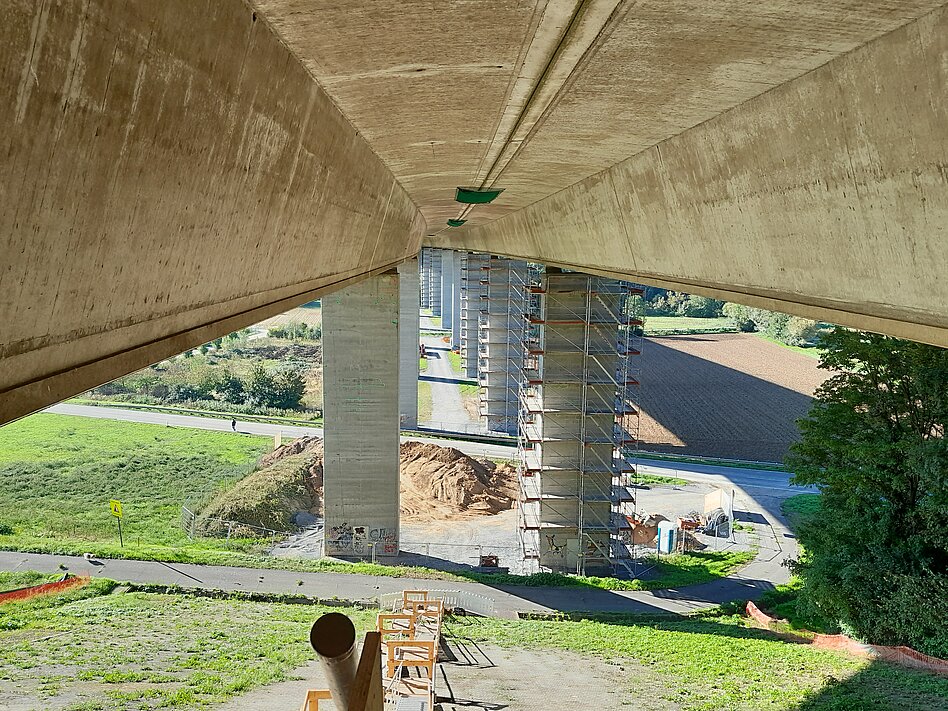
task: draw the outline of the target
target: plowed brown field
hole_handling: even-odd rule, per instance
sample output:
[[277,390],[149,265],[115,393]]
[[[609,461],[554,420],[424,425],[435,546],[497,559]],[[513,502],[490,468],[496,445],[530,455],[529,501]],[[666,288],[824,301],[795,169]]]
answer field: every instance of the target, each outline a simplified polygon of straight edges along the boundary
[[764,461],[781,461],[798,435],[795,420],[808,412],[814,390],[828,377],[827,371],[818,370],[818,360],[747,334],[704,334],[648,338],[644,345],[639,399],[643,412],[640,432],[643,450]]

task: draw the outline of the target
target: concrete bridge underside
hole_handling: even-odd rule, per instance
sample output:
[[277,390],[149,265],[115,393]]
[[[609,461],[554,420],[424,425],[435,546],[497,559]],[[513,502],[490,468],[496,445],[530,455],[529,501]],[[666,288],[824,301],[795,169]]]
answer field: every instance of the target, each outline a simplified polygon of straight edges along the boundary
[[[118,2],[114,0],[13,0],[5,4],[0,54],[0,423],[367,277],[417,254],[422,243],[512,256],[665,286],[948,346],[948,9],[943,0],[806,0],[633,2],[629,0],[330,3],[308,0]],[[453,201],[456,185],[505,188],[494,204],[467,209]],[[446,228],[448,218],[467,219],[463,227]]]

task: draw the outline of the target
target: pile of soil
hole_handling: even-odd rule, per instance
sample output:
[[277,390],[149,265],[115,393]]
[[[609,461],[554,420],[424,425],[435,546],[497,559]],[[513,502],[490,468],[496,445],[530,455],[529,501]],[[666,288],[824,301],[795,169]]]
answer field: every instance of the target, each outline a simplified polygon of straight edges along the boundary
[[[499,464],[487,459],[474,459],[453,448],[408,441],[400,446],[400,511],[405,519],[444,520],[496,514],[514,507],[517,494],[516,468],[510,463]],[[208,523],[203,528],[210,533],[212,519],[224,519],[282,531],[291,531],[306,525],[322,514],[323,488],[323,446],[321,438],[307,437],[293,441],[261,457],[257,469],[228,490],[219,494],[201,514],[200,520]]]
[[[322,508],[323,478],[323,447],[321,438],[307,437],[293,441],[263,456],[258,462],[257,469],[230,488],[218,494],[201,513],[198,520],[198,528],[207,535],[215,535],[220,532],[219,519],[285,532],[290,532],[315,521]],[[238,535],[253,535],[252,530],[238,531]]]
[[481,515],[492,515],[514,507],[517,494],[516,469],[510,464],[499,464],[487,459],[474,459],[453,448],[416,442],[406,442],[401,445],[400,453],[401,467],[401,513],[407,519],[418,518],[423,519],[440,518],[445,519]]

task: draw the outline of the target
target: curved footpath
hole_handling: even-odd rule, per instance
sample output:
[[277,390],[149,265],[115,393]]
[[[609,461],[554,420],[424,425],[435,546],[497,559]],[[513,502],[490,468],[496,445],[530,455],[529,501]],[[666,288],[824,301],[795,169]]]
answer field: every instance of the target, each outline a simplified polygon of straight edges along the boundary
[[520,612],[582,611],[589,612],[667,612],[683,614],[738,599],[754,599],[786,578],[786,572],[776,560],[784,558],[781,553],[762,546],[756,559],[732,577],[680,589],[634,592],[610,591],[593,588],[572,588],[492,586],[481,583],[374,576],[339,573],[319,573],[115,559],[86,560],[82,557],[0,551],[0,571],[33,570],[44,572],[58,572],[64,569],[73,574],[107,578],[130,583],[168,585],[215,590],[307,595],[324,599],[335,598],[354,601],[369,601],[384,593],[394,593],[406,589],[462,590],[493,600],[495,616],[513,618]]

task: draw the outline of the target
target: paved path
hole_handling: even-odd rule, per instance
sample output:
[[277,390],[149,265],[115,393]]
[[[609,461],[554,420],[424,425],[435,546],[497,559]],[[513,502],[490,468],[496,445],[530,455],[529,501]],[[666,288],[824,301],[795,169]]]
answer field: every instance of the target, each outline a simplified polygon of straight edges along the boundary
[[478,594],[493,599],[495,616],[513,618],[519,611],[542,612],[556,611],[663,612],[684,613],[739,598],[755,598],[773,584],[755,578],[753,573],[680,589],[649,592],[619,592],[596,589],[552,588],[534,588],[514,586],[489,586],[481,583],[384,577],[335,573],[305,573],[289,571],[113,559],[89,561],[81,557],[0,551],[0,571],[33,570],[44,572],[57,572],[65,569],[74,574],[88,575],[141,584],[175,585],[213,590],[303,594],[313,597],[371,601],[380,594],[398,592],[405,589],[459,590]]
[[430,421],[437,424],[442,429],[457,427],[465,431],[477,431],[481,429],[479,425],[464,408],[458,382],[459,374],[454,371],[449,358],[450,348],[440,337],[424,336],[420,338],[427,351],[427,368],[424,374],[425,380],[430,383],[432,402],[431,417]]
[[[409,586],[462,589],[492,597],[498,614],[510,616],[517,611],[579,610],[600,611],[657,611],[684,612],[736,599],[757,597],[761,592],[788,579],[788,572],[781,562],[796,555],[796,543],[778,509],[782,498],[809,490],[790,486],[788,473],[710,465],[651,463],[642,465],[642,471],[727,487],[735,489],[737,518],[753,524],[760,542],[757,559],[732,577],[682,589],[647,592],[617,592],[592,589],[493,587],[477,583],[457,583],[324,573],[305,573],[136,561],[108,560],[94,565],[81,558],[0,552],[0,570],[17,568],[55,571],[62,562],[74,572],[89,572],[131,582],[173,584],[229,590],[257,590],[271,592],[302,592],[312,596],[367,600],[382,592],[393,592]],[[154,413],[102,407],[61,404],[47,410],[57,413],[224,431],[230,431],[230,420]],[[411,437],[406,439],[454,446],[470,455],[509,458],[512,450],[504,446],[449,440]],[[322,428],[294,427],[241,422],[239,432],[272,436],[280,431],[285,436],[322,435]]]

